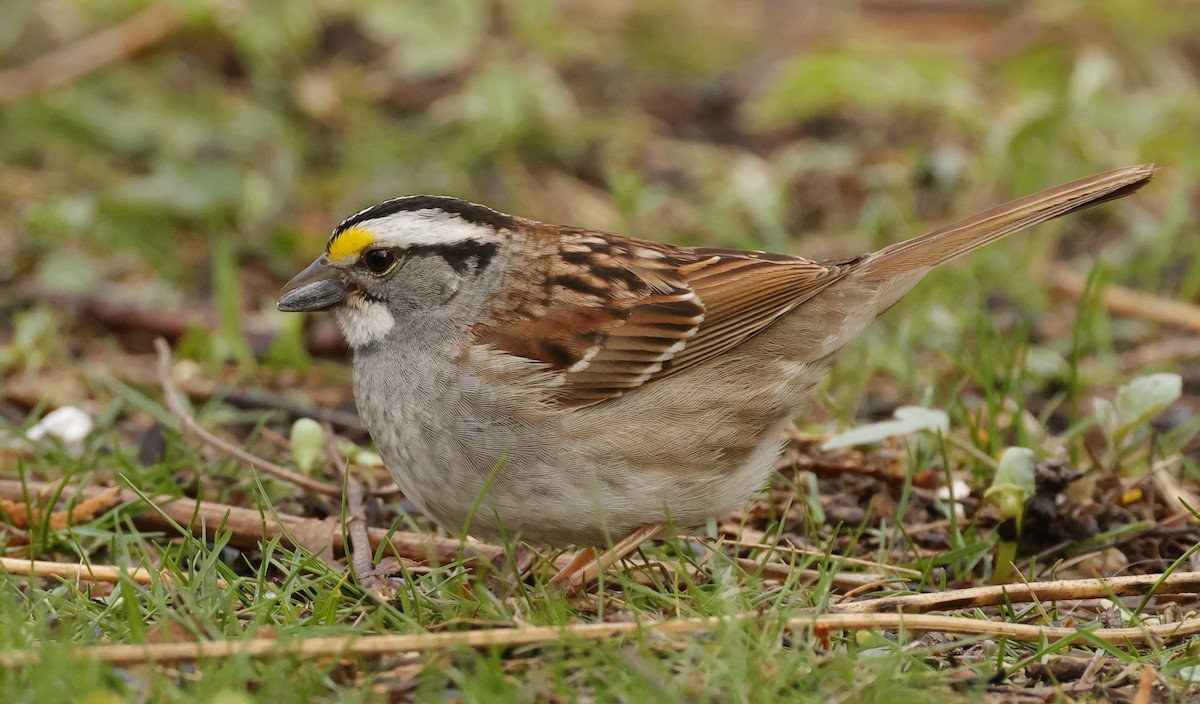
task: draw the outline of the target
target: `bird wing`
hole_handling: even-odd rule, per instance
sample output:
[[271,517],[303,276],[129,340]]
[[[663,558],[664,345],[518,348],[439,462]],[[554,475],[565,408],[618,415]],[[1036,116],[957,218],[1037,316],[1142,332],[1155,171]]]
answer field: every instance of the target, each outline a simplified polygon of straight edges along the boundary
[[556,400],[565,406],[584,406],[602,402],[715,357],[744,342],[842,276],[847,262],[822,264],[796,257],[733,250],[680,248],[598,232],[572,231],[564,235],[557,262],[549,266],[543,304],[510,306],[517,319],[475,328],[476,341],[542,363],[564,376]]

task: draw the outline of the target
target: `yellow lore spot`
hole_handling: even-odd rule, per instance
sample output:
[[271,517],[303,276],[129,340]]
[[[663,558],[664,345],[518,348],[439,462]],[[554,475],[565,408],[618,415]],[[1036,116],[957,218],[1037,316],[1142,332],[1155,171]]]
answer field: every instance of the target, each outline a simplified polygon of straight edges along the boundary
[[330,242],[328,248],[328,255],[332,261],[338,261],[357,256],[366,248],[375,241],[374,235],[357,226],[352,226],[337,234]]

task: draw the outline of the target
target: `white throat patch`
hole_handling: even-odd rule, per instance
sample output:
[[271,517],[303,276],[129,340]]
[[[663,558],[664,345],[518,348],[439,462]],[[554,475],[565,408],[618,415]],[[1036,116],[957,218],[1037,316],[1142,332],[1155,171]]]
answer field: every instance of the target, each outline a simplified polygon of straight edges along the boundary
[[345,304],[334,311],[334,318],[344,338],[351,348],[357,349],[381,340],[395,325],[395,318],[383,303],[368,300],[360,295],[352,295],[347,299]]

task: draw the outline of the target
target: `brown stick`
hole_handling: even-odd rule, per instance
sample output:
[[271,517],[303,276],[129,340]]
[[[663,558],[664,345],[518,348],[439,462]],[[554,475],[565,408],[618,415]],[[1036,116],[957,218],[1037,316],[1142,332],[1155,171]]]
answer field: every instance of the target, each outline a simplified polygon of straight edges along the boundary
[[[150,571],[144,568],[129,568],[107,565],[68,563],[0,557],[0,567],[10,575],[46,577],[56,577],[100,582],[117,583],[123,576],[139,584],[149,585],[153,583],[154,577]],[[164,581],[171,579],[171,574],[164,572],[159,575]]]
[[[1120,285],[1108,284],[1101,294],[1101,302],[1110,314],[1148,320],[1200,333],[1200,307],[1189,303],[1147,294]],[[1053,284],[1059,290],[1075,298],[1082,297],[1086,287],[1086,278],[1061,265],[1053,268],[1050,273]]]
[[1115,596],[1144,596],[1151,590],[1157,594],[1180,594],[1200,592],[1200,572],[1179,572],[1165,576],[1156,574],[1081,580],[1062,580],[979,587],[942,592],[875,599],[835,605],[831,610],[840,613],[880,613],[884,612],[923,613],[935,610],[965,609],[1011,603],[1069,600]]
[[156,338],[154,343],[158,357],[158,366],[159,378],[167,408],[179,421],[183,432],[257,470],[311,491],[328,496],[340,496],[341,492],[339,488],[328,485],[258,457],[242,449],[223,440],[201,427],[184,408],[179,399],[179,393],[171,376],[171,359],[170,348],[164,339]]
[[126,20],[31,61],[25,65],[0,72],[0,104],[12,101],[33,93],[64,84],[80,76],[137,53],[157,43],[172,33],[180,23],[171,7],[156,3]]
[[[147,569],[93,564],[69,563],[11,558],[0,558],[0,567],[10,575],[45,577],[55,577],[96,582],[118,583],[123,576],[139,584],[149,585],[154,583],[154,573]],[[166,570],[160,570],[157,577],[164,582],[174,581],[177,575]],[[225,580],[217,578],[216,582],[219,587],[225,588],[229,585]],[[185,574],[184,579],[190,578]]]
[[370,593],[378,593],[381,581],[374,576],[373,552],[369,540],[364,486],[361,481],[352,471],[337,449],[333,428],[327,424],[324,427],[325,433],[327,454],[344,481],[346,488],[345,506],[346,514],[343,524],[348,533],[351,550],[351,567],[360,585]]
[[[173,521],[198,536],[203,536],[221,525],[231,532],[231,545],[250,549],[277,536],[285,538],[302,530],[304,522],[314,520],[287,514],[265,512],[179,497],[155,496],[148,499],[162,514],[152,511],[136,516],[135,524],[144,529],[174,531]],[[433,564],[450,564],[464,557],[491,561],[503,553],[503,548],[481,544],[464,544],[458,540],[401,531],[391,532],[385,529],[371,528],[367,531],[372,551],[384,545],[386,552],[402,559],[411,559]],[[56,495],[57,486],[53,484],[12,479],[0,479],[0,498],[20,501]],[[65,498],[74,494],[87,498],[107,492],[108,488],[85,487],[62,493]],[[123,489],[119,495],[123,504],[150,506],[135,492]],[[337,551],[343,546],[341,530],[330,530],[330,544]]]
[[[748,573],[758,573],[761,578],[783,581],[789,577],[798,576],[803,580],[815,582],[825,575],[822,570],[810,569],[802,569],[785,563],[772,561],[762,561],[746,558],[734,558],[738,565]],[[869,587],[882,587],[903,580],[899,577],[873,573],[831,571],[830,580],[835,589],[858,590]]]
[[[152,663],[174,663],[235,657],[298,656],[302,658],[392,655],[400,652],[441,650],[460,647],[507,647],[578,640],[604,640],[635,633],[684,634],[704,632],[725,624],[765,620],[755,613],[729,618],[716,617],[668,620],[645,623],[590,623],[561,627],[527,627],[508,629],[480,629],[472,631],[350,637],[324,637],[282,641],[271,639],[236,640],[145,644],[122,644],[78,648],[68,656],[117,665]],[[1087,629],[1061,628],[935,615],[871,614],[829,614],[790,618],[785,623],[789,628],[813,630],[821,635],[830,631],[876,629],[943,632],[999,636],[1025,641],[1056,641],[1086,635],[1093,639],[1122,644],[1181,638],[1200,633],[1200,619],[1138,628],[1105,628]],[[27,666],[41,662],[42,652],[36,648],[0,652],[0,665],[7,667]]]
[[1153,687],[1157,679],[1157,670],[1152,664],[1146,663],[1142,667],[1136,692],[1132,704],[1151,704],[1153,696]]

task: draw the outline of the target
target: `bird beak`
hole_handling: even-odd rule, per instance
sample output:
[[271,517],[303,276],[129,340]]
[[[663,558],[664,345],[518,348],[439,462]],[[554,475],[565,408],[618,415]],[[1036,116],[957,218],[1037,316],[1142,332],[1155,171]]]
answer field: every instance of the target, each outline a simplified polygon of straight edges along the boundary
[[278,310],[286,312],[308,312],[328,309],[342,302],[347,294],[347,289],[338,271],[325,263],[323,255],[289,281],[282,289],[282,294],[277,304]]

